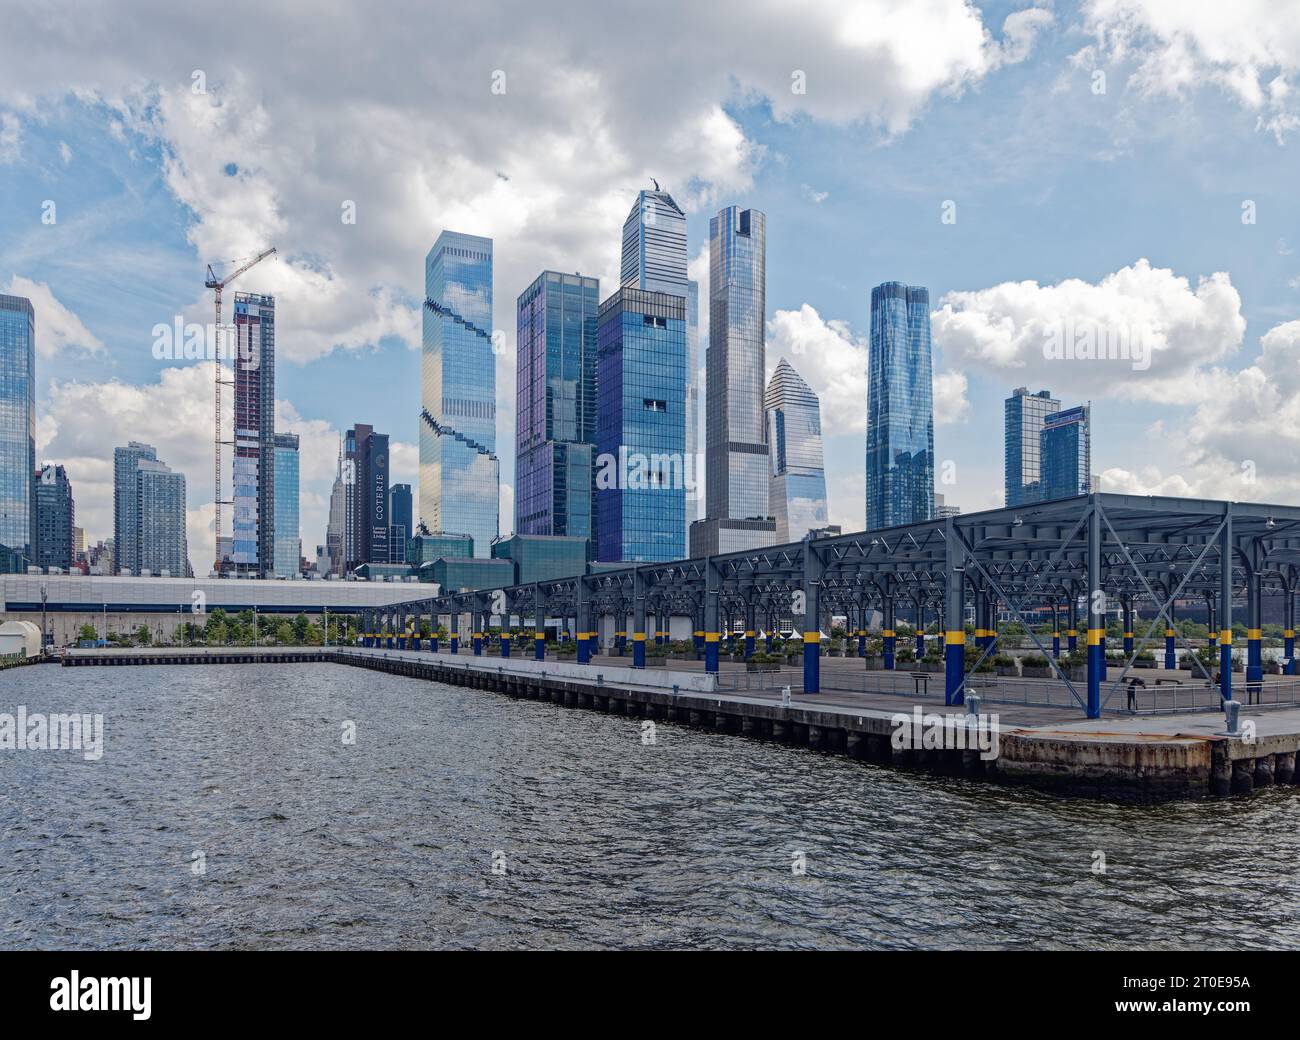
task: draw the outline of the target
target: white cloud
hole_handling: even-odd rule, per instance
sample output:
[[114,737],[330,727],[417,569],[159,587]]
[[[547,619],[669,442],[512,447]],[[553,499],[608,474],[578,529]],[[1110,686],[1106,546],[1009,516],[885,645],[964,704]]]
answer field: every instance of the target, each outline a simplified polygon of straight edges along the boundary
[[1300,109],[1291,83],[1300,71],[1300,29],[1293,6],[1273,0],[1239,0],[1233,4],[1171,2],[1167,0],[1090,0],[1083,6],[1084,30],[1097,40],[1087,51],[1090,59],[1133,65],[1128,85],[1141,94],[1180,97],[1203,85],[1217,86],[1256,116],[1256,128],[1273,134],[1279,143],[1300,125]]
[[0,165],[9,165],[14,163],[21,157],[22,127],[20,121],[12,112],[0,112]]
[[[1187,279],[1142,259],[1094,283],[1069,278],[1055,285],[1041,286],[1035,281],[1007,282],[983,290],[949,292],[932,315],[933,335],[949,364],[956,368],[973,367],[1007,381],[1067,387],[1073,397],[1113,395],[1130,399],[1185,402],[1204,392],[1197,375],[1204,366],[1226,360],[1239,349],[1245,327],[1240,297],[1226,272],[1200,278],[1194,290]],[[1063,334],[1075,342],[1112,343],[1117,349],[1114,361],[1062,355],[1052,348]]]
[[1150,430],[1145,455],[1177,460],[1174,471],[1154,464],[1139,469],[1109,468],[1102,473],[1102,490],[1144,494],[1162,494],[1253,501],[1294,501],[1300,493],[1300,474],[1294,462],[1300,455],[1300,320],[1276,325],[1261,337],[1259,352],[1252,364],[1236,372],[1216,367],[1202,375],[1205,392],[1193,411]]
[[73,156],[73,152],[70,146],[64,141],[59,141],[59,152],[61,160],[65,165],[71,164]]
[[77,316],[58,301],[46,283],[40,283],[14,274],[4,291],[9,294],[27,297],[31,302],[36,314],[36,343],[38,357],[49,358],[68,348],[80,349],[92,354],[100,353],[105,349],[102,341],[89,330]]
[[[443,227],[489,235],[497,241],[495,321],[514,340],[514,297],[545,267],[585,271],[616,284],[619,229],[635,191],[653,174],[690,209],[705,209],[748,192],[763,155],[725,106],[766,97],[780,120],[862,121],[889,134],[904,133],[935,94],[955,95],[1026,54],[1033,35],[1051,19],[1044,10],[1008,16],[998,40],[967,0],[812,0],[795,9],[771,1],[752,5],[741,18],[728,7],[671,0],[656,7],[646,25],[672,25],[671,41],[654,31],[635,35],[636,46],[610,46],[608,11],[596,3],[557,22],[551,10],[528,4],[439,10],[411,0],[385,5],[381,17],[356,4],[303,15],[236,0],[222,9],[230,24],[258,24],[258,33],[212,33],[204,13],[178,7],[146,13],[120,3],[89,25],[69,0],[45,6],[41,32],[19,48],[13,34],[0,41],[0,91],[33,99],[103,98],[116,114],[114,130],[159,142],[166,185],[194,215],[188,236],[200,261],[246,256],[273,243],[281,257],[244,277],[246,288],[272,292],[296,331],[279,347],[282,358],[305,361],[337,347],[356,350],[387,334],[418,345],[423,257]],[[435,64],[428,63],[430,28],[445,43]],[[339,207],[355,202],[356,224],[343,224]],[[204,73],[206,93],[193,93],[195,66]],[[504,93],[492,91],[496,71],[504,73]],[[806,91],[793,91],[796,71],[805,77]],[[196,296],[195,314],[206,315],[207,300]]]
[[804,198],[816,205],[819,205],[829,197],[829,192],[816,190],[806,183],[801,185],[801,193]]

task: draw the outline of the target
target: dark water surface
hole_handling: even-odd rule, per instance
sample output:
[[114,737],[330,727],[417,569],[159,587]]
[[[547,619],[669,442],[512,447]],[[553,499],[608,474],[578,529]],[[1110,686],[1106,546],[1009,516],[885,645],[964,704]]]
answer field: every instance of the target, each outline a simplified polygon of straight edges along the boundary
[[[1247,799],[1145,808],[1063,800],[986,783],[903,773],[821,753],[658,724],[655,745],[642,744],[643,722],[338,666],[323,665],[15,669],[0,674],[0,710],[103,712],[107,751],[97,763],[76,752],[0,751],[0,948],[878,947],[1298,947],[1300,791],[1277,788]],[[344,721],[356,722],[356,744],[342,742]],[[806,854],[807,875],[791,872],[796,851]],[[1107,873],[1093,873],[1094,851],[1105,853]],[[194,852],[204,855],[206,873],[193,873]],[[504,858],[505,876],[493,874],[494,852]]]

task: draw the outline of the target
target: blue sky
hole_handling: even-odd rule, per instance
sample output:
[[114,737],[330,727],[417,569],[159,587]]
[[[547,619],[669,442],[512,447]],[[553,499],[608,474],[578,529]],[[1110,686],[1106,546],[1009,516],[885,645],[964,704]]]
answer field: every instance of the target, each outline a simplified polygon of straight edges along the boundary
[[[513,351],[513,299],[544,266],[598,275],[612,290],[622,218],[652,175],[686,205],[694,271],[703,274],[708,217],[724,204],[751,205],[768,213],[768,368],[784,353],[823,397],[832,521],[862,527],[864,373],[870,287],[890,278],[928,286],[935,315],[937,458],[955,463],[956,483],[937,489],[968,511],[1001,504],[1002,400],[1016,384],[1094,403],[1093,467],[1108,490],[1294,501],[1300,429],[1300,205],[1297,201],[1300,53],[1295,5],[1241,2],[1233,15],[1143,0],[1056,4],[868,1],[855,4],[757,5],[743,21],[673,3],[659,6],[659,22],[683,27],[672,48],[651,32],[633,52],[611,56],[607,38],[635,25],[636,7],[603,6],[559,29],[529,5],[436,12],[439,29],[466,44],[433,62],[405,27],[435,17],[418,5],[369,18],[359,6],[324,15],[277,5],[259,41],[213,39],[200,15],[126,4],[87,24],[56,2],[31,37],[0,40],[0,290],[30,290],[38,309],[39,457],[68,465],[82,523],[91,539],[111,535],[111,447],[131,437],[149,440],[190,478],[192,556],[201,571],[211,536],[210,376],[198,364],[161,364],[150,352],[154,324],[210,319],[203,266],[275,243],[281,255],[245,276],[240,287],[277,294],[280,424],[303,435],[303,548],[322,540],[336,437],[353,422],[371,422],[394,437],[396,477],[415,483],[422,257],[443,228],[493,236],[496,251],[495,316]],[[1148,371],[1117,363],[1046,361],[1043,332],[1064,321],[1130,329],[1156,345]],[[513,352],[500,363],[503,533],[512,527]],[[356,226],[339,221],[342,201],[356,202]],[[488,88],[495,70],[508,76],[504,96]],[[57,223],[41,223],[45,200],[56,203]],[[806,94],[790,91],[794,72],[805,73]],[[955,204],[956,223],[940,220],[945,200]]]

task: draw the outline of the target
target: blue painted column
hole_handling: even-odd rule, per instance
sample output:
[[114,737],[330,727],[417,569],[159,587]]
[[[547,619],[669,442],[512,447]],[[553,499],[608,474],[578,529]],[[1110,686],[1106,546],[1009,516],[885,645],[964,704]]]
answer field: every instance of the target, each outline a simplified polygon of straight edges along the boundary
[[804,669],[803,690],[805,694],[820,693],[820,635],[821,613],[820,594],[824,571],[824,561],[819,552],[815,550],[811,539],[803,542],[804,560],[804,577],[805,613],[803,623],[803,657]]
[[500,656],[503,658],[509,658],[511,654],[511,632],[503,625],[500,634]]
[[633,643],[633,668],[645,668],[646,656],[646,633],[637,631],[632,635]]
[[715,631],[706,631],[704,636],[705,642],[705,671],[712,673],[718,673],[719,665],[720,633]]
[[434,654],[439,653],[439,637],[436,629],[433,629],[429,638],[429,651]]
[[633,574],[633,668],[646,668],[646,588],[644,573],[638,567]]
[[1126,599],[1122,601],[1123,619],[1123,649],[1126,659],[1132,657],[1134,647],[1132,599]]
[[1087,717],[1091,719],[1099,718],[1101,714],[1101,682],[1103,675],[1102,650],[1105,616],[1103,612],[1097,609],[1102,599],[1098,594],[1101,590],[1101,514],[1097,502],[1097,496],[1094,492],[1089,497],[1087,564]]
[[1253,699],[1258,699],[1263,681],[1262,655],[1261,604],[1262,579],[1258,549],[1258,542],[1251,544],[1251,565],[1247,571],[1247,655],[1246,674],[1247,688]]
[[1294,614],[1295,592],[1289,586],[1289,579],[1284,595],[1284,646],[1283,657],[1290,662],[1285,665],[1285,674],[1290,675],[1297,675],[1297,664],[1294,658],[1295,647]]
[[896,633],[894,628],[895,622],[894,601],[892,596],[887,596],[884,601],[883,624],[882,638],[883,646],[882,658],[884,670],[889,671],[895,670]]
[[1233,522],[1232,508],[1229,504],[1225,509],[1225,517],[1219,536],[1220,574],[1219,587],[1220,600],[1219,607],[1220,641],[1220,685],[1221,699],[1225,702],[1232,699],[1232,579],[1234,556]]
[[458,652],[459,642],[459,620],[460,616],[457,604],[453,603],[452,608],[453,612],[449,616],[449,649],[451,654],[455,656]]
[[534,640],[534,659],[538,661],[545,661],[545,643],[546,637],[544,628],[540,630],[535,629]]
[[955,518],[949,517],[946,521],[945,544],[945,568],[946,588],[942,629],[944,633],[945,687],[945,706],[961,705],[964,701],[965,655],[964,604],[964,587],[965,549],[958,535]]
[[485,619],[478,611],[471,611],[472,638],[472,650],[473,656],[482,656],[483,652],[484,628],[486,627],[484,623]]
[[918,664],[925,655],[925,618],[924,601],[917,599],[916,604],[915,639],[915,656]]
[[857,653],[860,658],[865,658],[866,654],[868,638],[867,625],[868,609],[865,603],[860,603],[858,609],[858,619],[859,625],[857,633]]
[[[1165,634],[1164,663],[1164,668],[1168,670],[1172,670],[1176,669],[1175,637],[1175,630],[1171,627],[1166,627]],[[1170,609],[1172,612],[1172,604]]]

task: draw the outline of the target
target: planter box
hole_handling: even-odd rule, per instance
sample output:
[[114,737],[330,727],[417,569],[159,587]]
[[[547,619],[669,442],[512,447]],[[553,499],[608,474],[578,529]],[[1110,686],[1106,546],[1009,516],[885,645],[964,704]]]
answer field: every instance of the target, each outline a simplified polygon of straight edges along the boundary
[[1024,665],[1021,671],[1022,677],[1028,678],[1045,679],[1053,678],[1054,674],[1050,666],[1032,666]]
[[916,670],[924,672],[935,673],[942,673],[946,670],[943,662],[921,662]]
[[1134,662],[1134,668],[1139,669],[1156,669],[1156,662],[1152,659],[1139,659]]
[[1004,665],[995,665],[995,673],[1000,676],[1020,676],[1019,670],[1013,665],[1008,666]]
[[868,657],[864,659],[866,670],[883,670],[883,659],[876,657]]
[[827,656],[832,657],[844,657],[845,655],[842,649],[832,649],[827,651]]
[[751,661],[746,663],[746,670],[749,672],[778,672],[782,666],[777,662],[755,662]]
[[667,658],[662,656],[655,657],[647,656],[645,662],[646,668],[667,668]]

